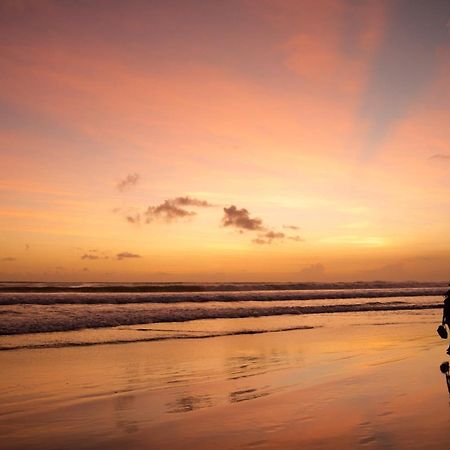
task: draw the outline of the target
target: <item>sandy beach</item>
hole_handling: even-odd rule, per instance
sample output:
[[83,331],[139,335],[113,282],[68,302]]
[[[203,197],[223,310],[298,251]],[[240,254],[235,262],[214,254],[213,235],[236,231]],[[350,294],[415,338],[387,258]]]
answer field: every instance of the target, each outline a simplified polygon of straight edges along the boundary
[[[221,336],[202,339],[172,339],[163,341],[122,344],[4,351],[0,353],[1,448],[13,450],[26,449],[134,449],[335,448],[432,449],[445,448],[450,438],[450,404],[445,375],[439,369],[440,364],[450,359],[445,353],[446,343],[435,334],[435,326],[439,321],[439,311],[351,313],[308,317],[310,328],[248,335]],[[272,321],[274,329],[292,317],[232,319],[249,322],[239,327],[250,328],[257,321]],[[220,320],[214,320],[214,326],[220,329]],[[189,322],[172,326],[187,327]]]

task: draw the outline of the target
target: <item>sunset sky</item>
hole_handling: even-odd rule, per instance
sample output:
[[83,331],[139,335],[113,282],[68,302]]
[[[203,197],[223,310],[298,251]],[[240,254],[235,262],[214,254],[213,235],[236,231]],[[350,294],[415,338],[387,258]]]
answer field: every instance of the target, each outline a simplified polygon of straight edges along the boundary
[[1,0],[0,5],[0,280],[173,281],[221,281],[444,280],[450,278],[450,2],[445,0],[412,1],[298,0],[127,0]]

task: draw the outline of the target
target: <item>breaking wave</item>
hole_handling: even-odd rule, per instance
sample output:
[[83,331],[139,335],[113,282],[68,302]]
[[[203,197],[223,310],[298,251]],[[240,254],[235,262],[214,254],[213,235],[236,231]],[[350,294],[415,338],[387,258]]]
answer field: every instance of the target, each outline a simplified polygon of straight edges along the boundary
[[[167,283],[9,283],[1,282],[0,287],[0,350],[26,348],[36,348],[175,339],[186,339],[307,329],[313,328],[326,317],[335,317],[340,322],[351,313],[391,312],[389,317],[394,317],[395,312],[410,311],[410,315],[427,314],[442,308],[442,296],[448,288],[442,283],[388,283],[382,282],[332,283],[209,283],[203,284]],[[258,321],[254,329],[248,326],[251,321]]]
[[39,305],[66,304],[115,304],[148,303],[174,304],[187,302],[192,303],[259,301],[271,302],[276,301],[327,299],[372,298],[435,296],[443,295],[447,289],[440,287],[405,288],[325,289],[313,290],[309,289],[299,290],[244,290],[231,292],[217,291],[183,293],[163,292],[75,292],[71,291],[67,292],[0,292],[0,305],[34,304]]
[[148,293],[201,292],[234,292],[257,291],[288,291],[319,290],[392,289],[419,288],[429,288],[446,289],[446,282],[388,282],[380,281],[366,282],[360,281],[358,282],[343,282],[327,283],[307,282],[247,283],[243,282],[233,283],[59,283],[53,282],[49,283],[35,282],[0,282],[0,292],[47,293],[115,293]]
[[5,335],[77,330],[88,328],[114,327],[122,325],[132,325],[150,323],[185,322],[206,319],[228,319],[269,316],[291,315],[327,314],[353,312],[388,311],[435,309],[443,307],[436,297],[427,297],[421,302],[410,303],[404,300],[371,302],[349,302],[345,304],[326,304],[302,306],[298,305],[285,306],[277,304],[277,306],[264,306],[261,301],[255,305],[249,304],[216,305],[206,308],[202,305],[190,304],[181,304],[170,307],[155,307],[151,305],[138,305],[132,304],[120,305],[20,305],[2,309],[0,325],[0,334]]

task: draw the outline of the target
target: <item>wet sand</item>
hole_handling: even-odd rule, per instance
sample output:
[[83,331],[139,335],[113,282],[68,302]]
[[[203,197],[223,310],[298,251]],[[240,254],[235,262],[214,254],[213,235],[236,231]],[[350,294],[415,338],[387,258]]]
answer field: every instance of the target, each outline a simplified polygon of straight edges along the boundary
[[[439,311],[417,311],[405,313],[381,312],[336,314],[305,319],[305,325],[317,328],[272,333],[97,346],[0,351],[0,449],[152,449],[319,448],[342,449],[358,448],[379,449],[443,449],[450,443],[450,404],[445,375],[438,370],[441,363],[450,359],[445,353],[447,343],[439,339],[435,331],[440,315]],[[251,320],[273,321],[275,329],[282,317]]]

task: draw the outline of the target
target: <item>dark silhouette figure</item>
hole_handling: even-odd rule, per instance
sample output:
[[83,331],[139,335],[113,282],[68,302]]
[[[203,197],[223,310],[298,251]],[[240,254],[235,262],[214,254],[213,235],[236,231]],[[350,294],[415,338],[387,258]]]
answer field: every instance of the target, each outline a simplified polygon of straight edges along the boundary
[[450,396],[450,366],[449,362],[443,362],[440,366],[440,371],[446,376],[446,380],[447,388]]
[[[450,288],[445,295],[443,311],[442,325],[444,326],[446,325],[450,328]],[[447,354],[449,354],[450,356],[450,344],[447,350]]]

